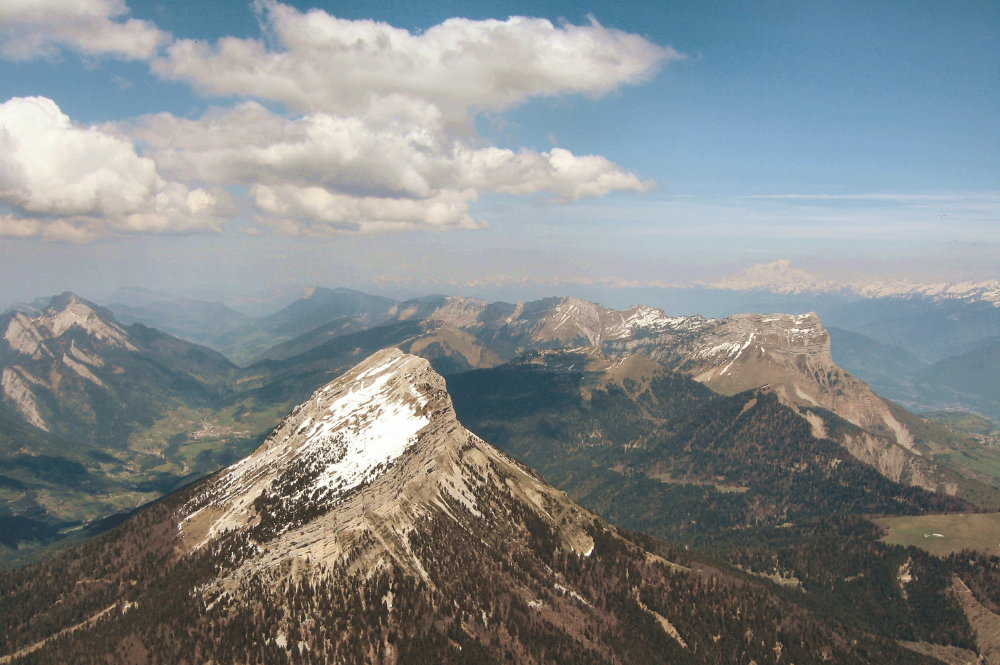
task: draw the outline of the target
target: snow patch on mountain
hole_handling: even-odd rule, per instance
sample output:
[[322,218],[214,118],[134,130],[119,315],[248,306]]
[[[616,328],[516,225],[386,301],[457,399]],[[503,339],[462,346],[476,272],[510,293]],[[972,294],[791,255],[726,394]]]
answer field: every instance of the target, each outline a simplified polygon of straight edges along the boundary
[[624,321],[624,327],[631,331],[646,329],[659,329],[669,326],[670,318],[666,316],[664,312],[656,308],[647,306],[636,306]]
[[[728,358],[732,358],[738,355],[740,351],[746,347],[747,342],[742,342],[735,341],[731,342],[726,342],[698,350],[694,355],[698,358],[713,358],[721,356]],[[748,340],[752,339],[752,334]]]
[[300,455],[310,455],[310,465],[320,472],[312,488],[304,489],[303,493],[322,489],[343,492],[370,480],[376,470],[381,468],[403,453],[416,439],[417,434],[430,420],[419,412],[426,403],[426,398],[414,393],[412,401],[406,402],[386,399],[391,375],[378,373],[386,368],[378,367],[367,371],[377,373],[370,384],[343,396],[328,408],[321,420],[312,423],[305,435],[305,440],[299,451]]
[[538,331],[537,337],[551,335],[568,339],[574,335],[586,338],[590,345],[598,345],[605,337],[605,330],[602,324],[601,316],[604,311],[599,305],[575,298],[564,298],[559,303],[543,321],[543,325]]
[[621,325],[612,328],[608,336],[612,339],[630,337],[640,332],[647,333],[655,333],[699,330],[713,320],[700,316],[670,316],[658,308],[643,305],[639,305],[620,313],[621,319]]
[[417,440],[419,432],[431,422],[424,410],[429,400],[406,375],[426,365],[426,361],[405,355],[396,349],[389,349],[378,353],[340,379],[320,389],[306,402],[298,406],[262,447],[249,456],[227,468],[212,487],[211,496],[196,498],[195,503],[208,502],[208,507],[223,510],[208,531],[209,537],[230,528],[248,523],[255,500],[271,487],[285,469],[295,465],[297,474],[309,481],[281,500],[288,502],[331,500],[378,477]]

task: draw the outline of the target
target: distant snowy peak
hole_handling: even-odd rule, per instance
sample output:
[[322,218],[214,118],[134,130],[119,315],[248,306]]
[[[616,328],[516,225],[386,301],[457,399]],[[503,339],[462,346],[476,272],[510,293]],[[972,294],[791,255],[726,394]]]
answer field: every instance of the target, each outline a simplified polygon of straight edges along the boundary
[[781,259],[771,262],[754,265],[740,272],[717,281],[703,284],[711,288],[738,291],[766,291],[783,295],[834,293],[851,294],[868,298],[899,298],[922,297],[937,300],[960,300],[970,302],[988,302],[1000,308],[1000,280],[924,283],[905,280],[839,281],[823,279],[805,270],[793,266],[789,260]]
[[895,281],[864,283],[856,283],[852,285],[854,291],[861,295],[872,298],[887,297],[924,297],[936,300],[960,300],[970,302],[986,302],[1000,308],[1000,280],[927,283],[919,283],[904,281]]
[[842,290],[843,286],[833,281],[822,279],[804,270],[794,267],[789,260],[780,259],[768,263],[756,264],[740,272],[707,285],[717,289],[742,291],[763,290],[784,294],[791,294],[834,291]]

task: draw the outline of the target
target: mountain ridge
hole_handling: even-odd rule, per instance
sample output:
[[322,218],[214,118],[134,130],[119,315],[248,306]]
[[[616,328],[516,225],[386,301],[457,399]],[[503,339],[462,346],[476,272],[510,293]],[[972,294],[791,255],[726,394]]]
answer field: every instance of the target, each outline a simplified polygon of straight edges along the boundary
[[868,298],[909,298],[924,297],[933,300],[958,300],[968,302],[984,302],[1000,308],[1000,280],[964,280],[933,282],[921,282],[909,280],[864,280],[842,281],[821,278],[805,270],[795,267],[788,259],[778,259],[771,262],[756,264],[734,274],[701,285],[716,289],[734,291],[768,291],[785,295],[800,294],[842,294]]
[[[249,379],[262,387],[270,381],[290,386],[309,378],[318,383],[318,373],[348,366],[369,340],[380,340],[371,346],[394,345],[430,359],[436,368],[448,374],[502,364],[526,352],[556,349],[588,348],[622,361],[638,354],[686,374],[722,394],[733,394],[767,385],[796,407],[828,409],[869,434],[849,436],[839,427],[843,445],[894,480],[907,477],[924,487],[955,492],[955,485],[935,485],[934,463],[920,459],[926,452],[897,408],[874,393],[867,385],[839,367],[832,359],[830,335],[816,314],[740,314],[716,319],[699,316],[671,316],[656,308],[640,305],[619,312],[573,298],[553,298],[525,303],[490,303],[474,299],[438,296],[398,305],[392,314],[398,322],[328,340],[297,356],[275,364],[253,366],[246,371]],[[920,473],[901,472],[902,468],[925,469]]]

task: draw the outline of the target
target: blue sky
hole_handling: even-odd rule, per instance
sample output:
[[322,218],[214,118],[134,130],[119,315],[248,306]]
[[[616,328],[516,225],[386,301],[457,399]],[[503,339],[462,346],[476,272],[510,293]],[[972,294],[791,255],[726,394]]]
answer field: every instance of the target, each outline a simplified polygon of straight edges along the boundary
[[[828,276],[887,275],[921,279],[995,278],[1000,256],[1000,5],[994,2],[752,2],[572,3],[567,2],[301,3],[252,7],[249,2],[128,2],[126,14],[114,0],[42,1],[49,13],[40,18],[0,7],[0,102],[28,96],[47,97],[70,122],[69,134],[20,134],[19,141],[79,141],[85,153],[91,127],[121,142],[106,159],[119,165],[120,196],[94,202],[73,187],[83,168],[98,168],[101,155],[5,188],[0,155],[0,213],[4,298],[16,298],[17,270],[44,267],[27,288],[43,292],[57,288],[101,289],[128,284],[233,290],[262,273],[275,283],[405,283],[456,288],[469,281],[614,279],[646,284],[711,278],[751,264],[785,257]],[[457,149],[478,165],[505,149],[512,163],[468,175],[468,160],[385,176],[401,159],[386,153],[388,164],[337,162],[337,167],[299,155],[294,164],[274,165],[275,142],[254,147],[271,156],[249,163],[208,150],[218,127],[259,122],[279,138],[303,130],[302,117],[321,115],[385,137],[386,121],[372,103],[342,101],[357,87],[372,86],[378,106],[399,87],[338,71],[368,68],[362,57],[331,66],[326,93],[289,92],[272,80],[235,82],[254,54],[234,65],[212,49],[222,36],[260,41],[263,59],[291,51],[310,8],[356,23],[370,18],[421,35],[454,16],[470,19],[462,29],[481,38],[480,21],[516,15],[551,19],[554,31],[511,27],[525,76],[498,70],[507,55],[489,39],[476,48],[476,66],[455,74],[455,93],[447,86],[448,67],[403,92],[445,117],[432,142],[452,159]],[[85,4],[109,22],[145,21],[110,47],[106,25],[78,13]],[[393,144],[412,139],[422,117],[408,105],[405,128],[393,120]],[[142,163],[155,170],[134,197],[127,179]],[[179,39],[209,44],[207,52],[172,54]],[[8,132],[38,110],[9,106]],[[573,57],[543,65],[556,39]],[[315,40],[296,52],[304,67],[318,53]],[[30,154],[8,170],[33,173]],[[250,101],[257,110],[233,114]],[[591,30],[571,38],[571,26]],[[212,159],[218,169],[197,168]]]

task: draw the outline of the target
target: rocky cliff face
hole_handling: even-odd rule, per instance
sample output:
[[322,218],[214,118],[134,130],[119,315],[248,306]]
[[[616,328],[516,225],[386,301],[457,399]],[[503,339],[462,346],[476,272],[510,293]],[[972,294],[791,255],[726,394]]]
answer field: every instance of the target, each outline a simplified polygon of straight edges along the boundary
[[[137,352],[125,330],[113,322],[105,319],[97,308],[71,294],[64,294],[53,299],[46,309],[33,315],[20,311],[11,312],[0,319],[0,326],[4,330],[0,356],[4,363],[0,385],[5,401],[22,415],[26,421],[46,431],[51,427],[43,414],[38,391],[48,389],[67,380],[78,379],[102,388],[107,387],[92,371],[106,364],[99,353],[93,353],[94,347]],[[77,345],[75,335],[85,337],[89,343]],[[64,337],[68,337],[68,344],[60,343]]]
[[[909,414],[879,396],[865,383],[836,365],[831,356],[830,335],[816,314],[801,315],[775,314],[742,314],[721,319],[700,321],[697,327],[683,334],[668,334],[649,339],[632,339],[610,346],[611,354],[643,353],[659,360],[672,369],[685,373],[718,393],[730,395],[761,387],[775,394],[808,421],[815,437],[833,439],[842,445],[857,459],[872,466],[891,480],[953,495],[961,493],[957,476],[924,456],[928,449],[920,442],[904,417]],[[833,426],[830,419],[845,421],[854,427]]]
[[893,414],[888,404],[865,384],[836,365],[830,354],[830,336],[816,314],[795,315],[775,314],[770,315],[744,314],[713,321],[688,338],[666,343],[663,350],[677,357],[676,367],[719,393],[731,394],[767,385],[792,403],[827,409],[862,428],[886,437],[907,449],[913,450],[914,436]]

